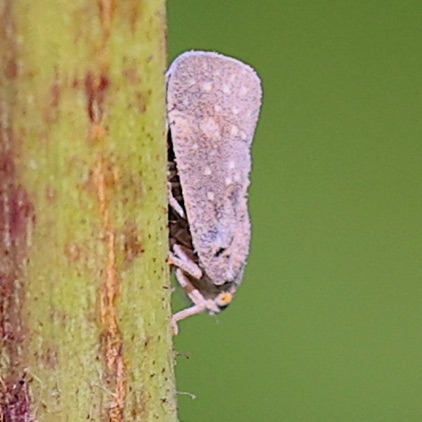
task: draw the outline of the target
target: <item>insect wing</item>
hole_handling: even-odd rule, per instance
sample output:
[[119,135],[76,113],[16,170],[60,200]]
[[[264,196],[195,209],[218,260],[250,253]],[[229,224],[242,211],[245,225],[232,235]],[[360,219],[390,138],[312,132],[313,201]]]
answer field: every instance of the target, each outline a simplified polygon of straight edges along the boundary
[[181,55],[173,63],[168,72],[167,102],[169,124],[175,157],[194,249],[207,276],[217,285],[230,281],[239,282],[249,253],[250,235],[250,224],[247,203],[247,192],[251,167],[250,149],[260,109],[262,92],[259,78],[251,67],[237,60],[216,53],[193,51]]

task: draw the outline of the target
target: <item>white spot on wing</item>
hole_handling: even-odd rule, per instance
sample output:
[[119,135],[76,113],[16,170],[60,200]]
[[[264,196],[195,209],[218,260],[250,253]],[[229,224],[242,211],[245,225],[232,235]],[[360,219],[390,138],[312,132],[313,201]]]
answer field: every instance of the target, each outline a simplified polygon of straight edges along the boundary
[[208,92],[211,91],[212,87],[212,83],[208,82],[206,82],[202,84],[202,88],[203,90]]
[[214,193],[210,191],[211,192],[207,192],[207,198],[211,201],[213,201],[215,197]]
[[222,89],[225,94],[229,94],[231,93],[231,89],[230,88],[227,84],[223,84]]
[[211,168],[207,166],[208,167],[205,167],[203,174],[208,176],[209,175],[213,174],[212,173]]
[[217,138],[220,136],[220,132],[219,127],[213,118],[209,118],[201,121],[200,126],[200,128],[204,134],[208,137],[213,138]]
[[247,94],[249,90],[246,86],[242,86],[240,89],[240,95],[244,96],[245,95]]

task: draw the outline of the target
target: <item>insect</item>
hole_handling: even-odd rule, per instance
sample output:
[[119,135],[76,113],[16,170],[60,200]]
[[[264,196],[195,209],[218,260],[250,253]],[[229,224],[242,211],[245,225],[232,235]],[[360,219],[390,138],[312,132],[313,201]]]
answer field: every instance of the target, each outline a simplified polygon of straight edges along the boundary
[[251,67],[233,58],[212,52],[191,51],[182,54],[171,65],[167,73],[167,110],[169,130],[169,218],[170,244],[169,263],[174,267],[176,278],[192,302],[192,306],[178,312],[172,318],[173,332],[178,333],[178,321],[207,310],[212,315],[226,308],[231,302],[242,279],[249,251],[251,231],[247,202],[247,193],[251,163],[250,149],[260,111],[262,92],[260,79]]

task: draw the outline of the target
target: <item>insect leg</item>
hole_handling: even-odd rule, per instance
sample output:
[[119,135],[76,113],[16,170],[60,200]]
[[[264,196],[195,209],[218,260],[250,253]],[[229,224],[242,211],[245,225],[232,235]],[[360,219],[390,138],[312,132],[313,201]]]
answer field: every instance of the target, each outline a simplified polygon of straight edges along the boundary
[[183,272],[179,267],[175,273],[177,280],[186,293],[190,299],[194,304],[193,306],[180,311],[173,315],[171,323],[174,335],[177,335],[178,331],[178,327],[177,322],[186,318],[192,315],[198,314],[204,312],[207,308],[207,300],[203,296],[190,282],[187,276]]
[[182,270],[189,275],[198,280],[202,278],[202,272],[199,266],[190,258],[186,254],[181,246],[177,244],[173,246],[173,254],[171,251],[169,254],[168,262],[172,265]]
[[168,187],[168,200],[170,207],[174,209],[176,213],[180,215],[182,218],[186,218],[185,215],[184,211],[182,207],[173,195],[171,188],[171,184],[169,182]]

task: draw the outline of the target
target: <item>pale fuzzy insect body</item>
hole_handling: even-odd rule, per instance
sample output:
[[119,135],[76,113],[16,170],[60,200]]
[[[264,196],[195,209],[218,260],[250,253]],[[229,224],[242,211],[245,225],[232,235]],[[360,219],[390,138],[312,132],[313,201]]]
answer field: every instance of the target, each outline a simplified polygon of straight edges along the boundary
[[170,254],[169,260],[176,270],[176,277],[193,303],[192,307],[176,313],[173,318],[173,326],[177,333],[177,321],[204,311],[214,314],[225,308],[231,301],[237,287],[241,282],[249,250],[251,231],[247,203],[247,192],[251,167],[250,149],[259,114],[262,93],[260,80],[251,67],[235,59],[211,52],[193,51],[180,55],[170,67],[167,76],[167,101],[168,123],[171,136],[169,150],[170,191],[169,196]]

